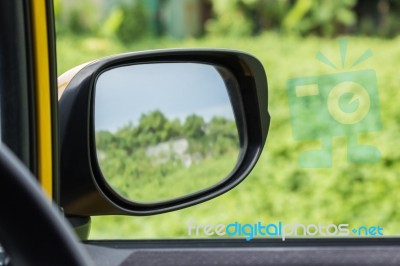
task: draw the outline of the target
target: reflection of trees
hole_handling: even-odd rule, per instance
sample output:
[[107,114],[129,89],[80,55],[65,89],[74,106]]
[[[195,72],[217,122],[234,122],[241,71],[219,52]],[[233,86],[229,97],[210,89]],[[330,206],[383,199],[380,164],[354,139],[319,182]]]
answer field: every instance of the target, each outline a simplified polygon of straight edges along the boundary
[[203,118],[194,114],[192,114],[186,118],[185,122],[182,129],[182,134],[191,139],[199,139],[205,136],[205,123]]
[[106,131],[96,132],[96,143],[99,163],[104,175],[108,178],[125,177],[135,178],[148,177],[152,178],[165,176],[178,170],[200,162],[222,156],[229,153],[237,156],[239,145],[239,140],[235,122],[226,118],[215,116],[207,124],[202,117],[194,114],[188,116],[182,124],[179,119],[169,120],[161,111],[157,110],[141,116],[136,126],[130,123],[113,133]]

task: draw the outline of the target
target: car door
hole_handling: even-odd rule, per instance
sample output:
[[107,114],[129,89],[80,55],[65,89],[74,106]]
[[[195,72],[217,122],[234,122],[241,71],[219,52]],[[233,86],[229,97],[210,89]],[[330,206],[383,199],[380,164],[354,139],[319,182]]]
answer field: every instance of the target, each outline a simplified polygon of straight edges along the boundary
[[[57,194],[53,186],[57,180],[57,116],[56,71],[51,1],[1,1],[0,6],[1,33],[0,44],[0,67],[1,145],[0,150],[1,156],[1,199],[0,240],[1,246],[0,265],[35,265],[88,265],[91,261],[83,257],[75,237],[61,217],[61,210],[53,207],[51,202],[57,202]],[[59,247],[51,251],[55,245]]]
[[[56,210],[46,211],[50,217],[59,217],[48,224],[49,220],[36,220],[43,209],[49,210],[50,206],[43,203],[45,195],[58,203],[58,186],[57,115],[56,78],[54,57],[51,14],[52,10],[51,1],[2,1],[0,5],[2,31],[0,43],[0,79],[1,135],[2,141],[34,175],[24,172],[15,175],[38,180],[41,184],[43,191],[35,190],[36,184],[25,180],[24,184],[29,185],[24,193],[18,190],[1,190],[1,204],[4,216],[0,220],[2,224],[0,232],[3,237],[8,230],[9,236],[0,240],[13,256],[31,248],[30,259],[19,264],[46,265],[43,261],[37,260],[36,255],[57,259],[47,265],[75,265],[84,265],[89,262],[86,258],[81,260],[82,250],[87,249],[99,265],[219,265],[369,265],[397,265],[399,261],[399,242],[397,238],[348,239],[295,239],[283,242],[279,239],[257,239],[247,242],[243,239],[193,239],[171,240],[132,240],[84,241],[81,247],[75,238],[68,237],[68,241],[61,237],[66,231],[69,236],[72,228],[64,225],[53,236],[52,225],[64,224]],[[29,195],[30,186],[35,196],[40,195],[40,201],[22,200],[17,195]],[[6,154],[8,165],[14,165],[15,160]],[[16,199],[14,204],[10,204],[12,199]],[[16,245],[10,249],[10,243]],[[4,221],[9,221],[6,228]],[[5,152],[1,151],[2,159]],[[62,242],[53,242],[58,239]]]

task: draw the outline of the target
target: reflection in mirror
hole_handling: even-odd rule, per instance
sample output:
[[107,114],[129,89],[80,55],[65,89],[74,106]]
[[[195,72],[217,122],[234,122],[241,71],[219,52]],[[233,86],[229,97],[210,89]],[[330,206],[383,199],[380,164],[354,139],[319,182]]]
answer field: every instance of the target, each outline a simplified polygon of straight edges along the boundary
[[234,168],[238,160],[240,143],[233,111],[226,84],[236,84],[235,78],[227,69],[211,65],[196,63],[154,63],[119,67],[103,72],[98,78],[95,89],[95,126],[97,159],[104,178],[116,193],[128,200],[138,202],[159,202],[183,196],[209,187],[223,180]]

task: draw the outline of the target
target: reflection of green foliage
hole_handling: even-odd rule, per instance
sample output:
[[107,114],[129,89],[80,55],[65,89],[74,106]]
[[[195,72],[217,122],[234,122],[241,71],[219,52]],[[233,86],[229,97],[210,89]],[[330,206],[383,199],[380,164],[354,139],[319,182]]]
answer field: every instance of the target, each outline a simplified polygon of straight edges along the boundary
[[159,111],[155,111],[147,115],[142,115],[140,119],[138,127],[134,130],[135,132],[135,136],[137,139],[138,144],[142,146],[145,145],[155,144],[166,140],[171,137],[170,134],[171,132],[169,131],[170,127],[167,126],[168,122],[167,118]]
[[[208,125],[201,116],[193,114],[188,116],[182,126],[179,120],[168,120],[162,112],[157,110],[141,116],[136,127],[131,123],[121,128],[116,132],[100,131],[96,133],[96,142],[99,164],[104,176],[114,189],[126,198],[139,201],[155,201],[184,195],[212,185],[228,174],[234,166],[238,155],[238,138],[235,122],[221,117],[214,117]],[[188,144],[189,148],[181,147],[174,151],[172,146],[177,144],[180,139],[182,145]],[[175,187],[179,184],[178,189],[172,190],[168,187]],[[156,192],[148,193],[154,187]],[[191,176],[189,180],[186,176]]]
[[207,134],[213,143],[215,143],[213,147],[213,154],[224,154],[233,146],[237,143],[236,126],[229,120],[223,117],[213,117],[210,122],[207,129]]
[[204,130],[205,124],[204,119],[201,117],[194,114],[187,117],[183,126],[183,131],[185,135],[189,138],[196,139],[203,137],[205,134]]
[[148,160],[144,159],[146,155],[144,153],[141,157],[137,156],[131,159],[129,156],[121,157],[116,157],[120,159],[124,157],[124,167],[117,169],[112,167],[115,165],[115,160],[108,162],[101,162],[104,173],[108,177],[107,179],[115,190],[127,199],[146,202],[163,200],[185,195],[210,186],[217,183],[227,175],[233,167],[237,157],[230,155],[220,156],[212,159],[210,158],[203,161],[188,168],[180,166],[176,167],[172,162],[164,164],[157,165]]

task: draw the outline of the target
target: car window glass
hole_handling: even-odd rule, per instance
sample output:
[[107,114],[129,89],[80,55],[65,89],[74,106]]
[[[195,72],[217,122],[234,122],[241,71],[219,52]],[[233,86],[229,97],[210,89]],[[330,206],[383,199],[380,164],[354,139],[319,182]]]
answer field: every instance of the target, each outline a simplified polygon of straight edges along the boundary
[[[73,1],[59,0],[55,2],[56,12],[58,67],[59,74],[81,63],[112,54],[153,49],[207,47],[243,50],[258,57],[266,69],[269,87],[269,110],[272,118],[266,146],[254,170],[243,183],[228,193],[210,201],[182,210],[154,216],[143,217],[110,216],[92,218],[91,239],[176,238],[218,237],[217,224],[232,225],[224,236],[246,238],[250,240],[254,237],[282,237],[282,231],[286,231],[288,237],[372,237],[393,236],[399,234],[400,149],[399,138],[400,126],[398,102],[400,98],[398,87],[397,63],[400,56],[399,2],[386,0],[374,1],[341,0],[337,1],[275,1],[263,0],[243,1],[197,0],[177,1],[95,1],[87,0]],[[260,226],[270,226],[264,234],[258,233]],[[205,229],[207,225],[212,225],[212,230]]]

